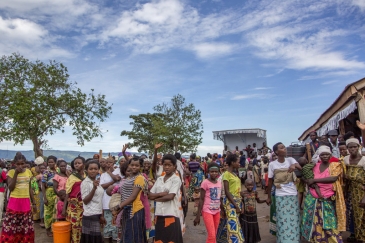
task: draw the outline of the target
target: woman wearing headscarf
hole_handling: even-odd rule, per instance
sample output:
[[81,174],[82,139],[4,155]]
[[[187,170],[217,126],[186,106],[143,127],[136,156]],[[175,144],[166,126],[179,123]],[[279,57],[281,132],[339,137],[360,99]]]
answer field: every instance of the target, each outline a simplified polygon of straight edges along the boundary
[[[44,165],[44,161],[43,157],[40,156],[36,158],[34,162],[36,165],[35,167],[31,168],[31,173],[32,171],[33,176],[31,180],[31,185],[36,205],[37,211],[33,213],[33,221],[36,221],[44,218],[43,198],[43,194],[40,185],[39,187],[42,178],[42,174],[40,169],[40,165]],[[40,224],[44,227],[44,223]]]
[[[341,231],[346,231],[346,219],[345,214],[346,210],[341,183],[341,179],[342,167],[340,163],[330,163],[331,151],[328,146],[319,146],[318,151],[320,158],[317,164],[313,167],[314,179],[309,179],[306,182],[310,189],[305,199],[302,221],[301,228],[301,234],[306,240],[317,243],[327,242],[342,243]],[[312,185],[317,184],[323,197],[319,197]]]
[[346,212],[348,216],[352,215],[354,220],[355,237],[358,242],[365,242],[365,202],[365,157],[360,154],[359,151],[360,144],[357,138],[351,138],[346,140],[346,144],[348,151],[350,155],[346,156],[344,160],[346,167],[346,198],[350,198],[350,205],[349,212]]

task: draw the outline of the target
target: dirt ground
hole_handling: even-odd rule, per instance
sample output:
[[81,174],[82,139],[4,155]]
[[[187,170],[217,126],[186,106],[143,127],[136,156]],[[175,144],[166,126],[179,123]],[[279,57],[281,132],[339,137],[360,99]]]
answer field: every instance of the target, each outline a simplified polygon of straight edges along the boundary
[[[189,210],[188,214],[186,218],[186,232],[184,236],[184,242],[204,243],[206,238],[206,232],[203,220],[201,218],[201,224],[195,227],[193,224],[194,217],[192,212],[193,208],[193,203],[189,203]],[[269,221],[268,223],[269,215],[269,205],[268,207],[266,203],[257,205],[257,210],[260,229],[261,241],[263,243],[276,243],[276,238],[269,233]],[[35,243],[53,243],[53,239],[48,237],[47,237],[45,229],[40,228],[38,224],[35,225],[36,238]],[[263,190],[259,189],[258,188],[260,198],[265,198],[268,196],[263,193]],[[350,235],[346,232],[343,234],[344,242],[346,242],[346,238]],[[304,240],[300,243],[307,243]]]

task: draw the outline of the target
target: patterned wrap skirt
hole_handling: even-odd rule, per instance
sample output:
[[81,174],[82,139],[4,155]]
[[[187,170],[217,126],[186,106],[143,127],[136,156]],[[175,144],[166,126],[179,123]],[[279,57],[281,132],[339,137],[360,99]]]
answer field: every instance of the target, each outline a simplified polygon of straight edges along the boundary
[[90,216],[83,216],[82,221],[82,233],[80,243],[102,243],[104,242],[101,231],[100,218],[101,215],[94,215]]
[[272,195],[271,197],[270,214],[270,224],[269,222],[270,233],[275,236],[276,236],[276,203],[275,196]]
[[[226,223],[227,229],[227,238],[228,242],[235,243],[240,243],[244,242],[244,237],[239,220],[239,215],[237,215],[236,210],[236,209],[232,203],[227,199],[229,198],[224,198],[223,201],[224,206],[226,215],[227,217],[227,225]],[[235,202],[242,210],[242,202],[241,198],[235,197],[234,198]]]
[[309,193],[308,193],[305,199],[301,228],[301,234],[305,239],[314,243],[343,243],[342,238],[339,231],[337,229],[337,223],[335,201],[329,200],[319,200],[315,198]]
[[123,213],[121,216],[121,239],[120,243],[147,243],[146,229],[145,218],[145,210],[143,209],[140,210],[135,213],[134,214],[132,218],[130,218],[130,216],[132,208],[131,206],[127,206],[123,208]]
[[47,229],[51,228],[52,223],[53,223],[56,221],[54,217],[55,207],[56,199],[57,197],[53,189],[54,188],[47,188],[46,191],[46,198],[48,202],[48,205],[44,205],[44,218],[45,228]]
[[0,242],[3,243],[34,243],[35,236],[32,217],[32,213],[30,209],[30,198],[10,198],[9,200],[8,207],[4,216],[3,221]]
[[83,206],[83,203],[80,199],[80,201],[76,198],[68,199],[67,214],[66,220],[71,223],[71,243],[79,243],[81,239],[82,229]]
[[103,232],[104,238],[111,238],[114,240],[116,240],[118,237],[118,230],[116,226],[112,224],[113,216],[112,211],[108,209],[104,209],[104,217],[106,221],[106,225],[104,227]]
[[41,195],[43,194],[39,193],[35,195],[34,194],[34,198],[36,206],[37,211],[33,213],[33,217],[32,215],[34,221],[40,220],[41,219],[40,214],[41,200],[40,195]]
[[217,243],[228,243],[227,234],[227,219],[221,217],[217,232],[216,239],[217,239]]
[[156,216],[155,223],[156,232],[155,239],[154,243],[183,243],[183,239],[181,229],[180,220],[178,217],[170,216]]
[[294,196],[275,196],[276,210],[276,229],[277,243],[300,243],[300,225],[299,204],[297,195]]

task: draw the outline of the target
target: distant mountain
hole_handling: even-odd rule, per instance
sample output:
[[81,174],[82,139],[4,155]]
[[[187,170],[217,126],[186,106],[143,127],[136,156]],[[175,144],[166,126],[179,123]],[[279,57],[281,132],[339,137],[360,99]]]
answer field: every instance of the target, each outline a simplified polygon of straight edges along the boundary
[[[94,154],[98,154],[100,152],[86,152],[72,151],[52,150],[48,150],[44,151],[44,156],[48,156],[53,155],[57,157],[58,158],[62,158],[66,161],[69,162],[79,155],[87,159],[88,158],[92,158]],[[10,160],[12,160],[17,152],[21,152],[27,159],[28,160],[34,160],[34,154],[33,150],[23,151],[22,151],[0,150],[0,158],[4,158]],[[117,156],[119,155],[117,154],[121,152],[110,152],[111,156]],[[108,151],[108,153],[103,153],[103,157],[107,157],[109,153]],[[140,153],[135,152],[131,152],[129,153],[140,155]]]

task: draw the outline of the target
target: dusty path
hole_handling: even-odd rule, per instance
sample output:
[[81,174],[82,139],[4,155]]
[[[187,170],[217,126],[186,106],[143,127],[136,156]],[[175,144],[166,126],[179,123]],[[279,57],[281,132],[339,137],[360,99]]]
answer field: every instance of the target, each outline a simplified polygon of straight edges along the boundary
[[[189,203],[189,210],[188,214],[186,218],[186,233],[184,236],[184,242],[189,243],[191,242],[196,243],[205,243],[206,236],[205,225],[201,217],[201,224],[195,227],[193,224],[194,217],[192,214],[193,207],[193,203]],[[265,204],[258,204],[257,210],[260,229],[261,238],[263,243],[276,243],[276,238],[269,233],[269,225],[268,221],[269,213],[269,207]],[[45,229],[40,228],[37,223],[35,228],[36,234],[36,243],[52,243],[53,241],[51,238],[47,237]],[[261,189],[258,189],[260,198],[266,198],[266,196]],[[345,243],[348,235],[347,232],[343,234]],[[307,241],[302,241],[304,243]]]

